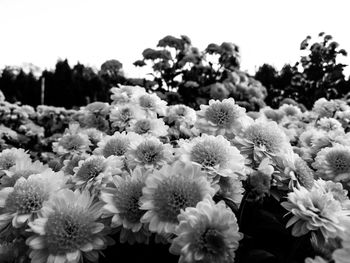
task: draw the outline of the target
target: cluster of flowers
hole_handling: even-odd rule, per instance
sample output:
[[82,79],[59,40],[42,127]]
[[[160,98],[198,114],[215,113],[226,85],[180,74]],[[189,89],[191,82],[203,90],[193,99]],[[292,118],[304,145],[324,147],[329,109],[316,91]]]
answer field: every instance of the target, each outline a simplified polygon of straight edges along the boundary
[[76,112],[68,128],[52,145],[52,152],[48,164],[31,158],[24,149],[14,148],[4,149],[0,154],[0,258],[9,261],[44,263],[75,263],[84,260],[98,262],[101,252],[115,242],[134,244],[154,241],[170,244],[170,253],[179,256],[179,262],[234,262],[245,234],[240,231],[238,207],[242,210],[243,202],[258,202],[270,196],[279,201],[290,219],[285,227],[292,227],[291,234],[297,237],[311,233],[311,242],[317,251],[317,258],[307,258],[305,262],[345,262],[350,254],[350,202],[347,194],[350,178],[350,141],[348,133],[350,107],[342,101],[329,101],[322,99],[316,102],[313,110],[304,112],[294,105],[283,105],[278,109],[264,108],[257,112],[248,112],[231,98],[222,100],[212,100],[197,111],[183,105],[169,106],[154,94],[147,93],[140,87],[123,86],[111,89],[111,104],[98,102],[92,103]]

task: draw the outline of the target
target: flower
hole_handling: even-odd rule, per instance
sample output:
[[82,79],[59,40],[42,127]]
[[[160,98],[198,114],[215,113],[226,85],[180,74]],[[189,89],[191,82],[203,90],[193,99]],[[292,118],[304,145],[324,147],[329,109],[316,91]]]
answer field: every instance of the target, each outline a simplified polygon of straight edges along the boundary
[[115,156],[111,156],[106,159],[102,156],[91,156],[86,159],[79,161],[79,166],[73,169],[74,173],[75,172],[72,178],[73,182],[77,185],[93,184],[93,185],[105,183],[112,180],[112,175],[121,173],[120,169],[123,165],[123,161],[119,157]]
[[167,106],[167,102],[163,100],[161,100],[155,93],[151,94],[145,93],[147,94],[142,94],[139,96],[134,97],[134,101],[139,107],[145,111],[147,116],[152,117],[156,117],[157,115],[164,116],[166,113]]
[[143,172],[141,168],[136,168],[132,173],[124,176],[114,176],[113,181],[114,187],[109,189],[102,190],[101,195],[101,199],[105,202],[104,209],[105,210],[104,214],[112,216],[112,227],[122,226],[127,229],[131,229],[134,233],[140,231],[143,225],[140,220],[146,211],[140,209],[139,201],[142,195],[142,190],[145,185],[145,180],[150,172]]
[[332,100],[329,101],[324,98],[319,98],[314,104],[312,111],[316,113],[317,113],[320,118],[325,117],[333,117],[333,116],[337,109],[336,103]]
[[346,182],[350,180],[350,146],[345,146],[338,144],[331,147],[327,147],[320,150],[316,156],[315,161],[312,165],[316,170],[316,174],[324,179],[330,179],[336,181],[344,181]]
[[298,107],[294,105],[288,104],[284,104],[279,107],[279,110],[283,112],[287,116],[297,117],[301,117],[302,113],[299,107]]
[[167,112],[166,117],[167,118],[169,123],[175,122],[179,124],[184,124],[184,123],[189,126],[194,125],[195,122],[197,118],[196,111],[189,107],[181,104],[177,104],[179,105],[172,105],[167,108]]
[[47,170],[42,173],[30,175],[27,179],[23,177],[18,179],[13,187],[6,187],[0,190],[0,206],[3,210],[0,216],[0,227],[2,228],[12,221],[12,223],[15,228],[19,228],[29,220],[33,220],[42,207],[44,201],[48,200],[51,195],[60,189],[64,187],[68,179],[61,172],[57,173]]
[[3,150],[0,154],[0,170],[7,170],[9,169],[16,164],[19,160],[26,161],[31,161],[30,156],[24,149],[20,149],[12,148],[11,149],[7,149]]
[[146,180],[146,184],[143,190],[143,195],[140,200],[142,210],[148,210],[141,219],[141,223],[149,223],[149,227],[150,231],[160,233],[173,233],[177,224],[179,222],[177,217],[182,209],[189,207],[195,207],[198,203],[206,198],[210,198],[214,195],[215,191],[207,180],[204,173],[201,172],[200,168],[189,163],[176,162],[172,165],[165,165],[162,169],[154,171]]
[[277,124],[276,122],[267,122],[258,120],[246,128],[241,136],[237,136],[234,140],[234,143],[236,143],[240,150],[242,154],[246,154],[253,160],[261,160],[265,157],[281,155],[283,156],[292,154],[292,149],[288,139],[286,135],[282,130]]
[[88,191],[73,191],[66,189],[58,191],[49,201],[45,202],[41,212],[36,220],[28,224],[35,235],[28,238],[26,242],[31,250],[29,256],[33,262],[49,262],[76,263],[80,262],[82,258],[97,261],[98,257],[98,251],[106,247],[106,242],[102,232],[104,225],[97,221],[101,215],[101,203],[97,202],[93,202],[94,197],[90,195]]
[[305,259],[305,263],[327,263],[328,261],[319,256],[316,256],[314,259],[310,258],[309,257]]
[[226,207],[225,203],[221,200],[217,205],[211,200],[207,199],[200,202],[194,207],[187,208],[178,216],[179,224],[176,228],[175,233],[177,237],[173,239],[170,249],[171,254],[180,255],[179,262],[205,262],[207,263],[212,262],[225,263],[234,262],[235,253],[243,236],[239,231],[236,217],[230,209]]
[[341,232],[345,230],[343,225],[341,224],[342,220],[350,215],[350,210],[344,210],[340,202],[334,198],[333,194],[325,191],[321,188],[315,187],[309,190],[301,186],[299,189],[295,188],[292,192],[288,194],[288,201],[282,203],[282,206],[293,214],[292,218],[287,222],[287,227],[293,226],[292,231],[292,235],[296,236],[300,236],[304,235],[310,231],[315,231],[317,230],[321,232],[325,239],[335,237]]
[[130,126],[125,129],[128,131],[130,131],[135,133],[138,134],[146,136],[153,136],[157,137],[166,136],[167,134],[168,127],[164,122],[162,119],[145,118],[143,119],[142,119],[130,121]]
[[125,132],[119,133],[120,132],[116,132],[111,136],[106,135],[97,145],[99,146],[94,150],[94,154],[98,155],[102,155],[106,158],[113,155],[118,156],[123,156],[128,150],[130,145],[130,141],[135,140],[140,140],[141,137],[131,132],[127,134]]
[[342,131],[344,130],[341,123],[337,120],[333,118],[328,118],[324,117],[317,121],[317,127],[322,130],[328,131],[337,130]]
[[225,99],[221,102],[221,101],[210,100],[208,105],[201,105],[200,110],[197,114],[197,120],[194,126],[199,129],[202,133],[206,133],[212,135],[230,135],[239,133],[244,127],[252,121],[245,113],[245,109],[241,107],[236,104],[233,98]]
[[126,105],[119,106],[112,108],[110,115],[110,119],[112,123],[112,127],[119,129],[117,130],[119,131],[123,131],[128,126],[130,121],[136,119],[141,119],[145,117],[145,113],[136,105],[130,104],[124,104]]
[[132,97],[139,96],[146,93],[145,89],[139,86],[121,86],[120,88],[114,87],[110,90],[112,94],[111,96],[112,104],[114,105],[116,104],[121,105],[129,103]]
[[233,173],[243,176],[245,175],[245,160],[236,147],[231,145],[229,141],[222,136],[221,135],[217,136],[202,134],[202,136],[194,138],[190,141],[180,140],[179,143],[180,147],[177,154],[181,160],[186,161],[191,161],[200,165],[206,168],[212,169],[220,175],[225,176],[234,176]]
[[130,148],[126,155],[127,161],[129,168],[133,169],[137,166],[142,166],[146,168],[158,168],[162,166],[167,163],[171,163],[173,159],[173,147],[169,144],[163,144],[158,138],[152,137],[141,137],[140,139],[136,140],[130,142]]

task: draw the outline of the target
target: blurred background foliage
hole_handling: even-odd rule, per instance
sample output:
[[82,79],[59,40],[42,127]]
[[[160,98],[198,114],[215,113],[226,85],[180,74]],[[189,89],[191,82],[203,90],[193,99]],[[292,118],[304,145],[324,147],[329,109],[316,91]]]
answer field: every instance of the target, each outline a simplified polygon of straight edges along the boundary
[[271,65],[265,64],[258,69],[253,77],[239,68],[241,59],[239,47],[233,43],[225,42],[220,44],[211,43],[202,51],[192,45],[190,38],[186,36],[175,37],[169,35],[159,40],[156,48],[147,48],[141,53],[142,57],[133,64],[138,67],[147,67],[151,71],[143,78],[129,78],[125,76],[122,63],[115,59],[108,60],[97,70],[79,63],[71,67],[67,59],[58,61],[53,70],[45,70],[38,75],[31,69],[24,69],[20,67],[5,67],[0,74],[0,88],[9,102],[16,102],[33,106],[41,105],[41,92],[42,80],[45,79],[45,97],[44,104],[68,108],[79,107],[95,101],[109,101],[109,89],[114,86],[123,85],[138,85],[144,87],[147,91],[156,93],[170,104],[184,104],[198,110],[200,104],[207,104],[210,99],[216,99],[221,100],[232,96],[238,104],[249,110],[257,110],[266,105],[276,108],[283,103],[299,104],[303,108],[310,109],[314,102],[319,98],[333,99],[346,97],[350,90],[350,81],[344,77],[343,69],[347,66],[338,62],[338,57],[348,55],[331,36],[321,32],[317,41],[308,36],[301,42],[300,49],[305,54],[293,65],[287,64],[279,71]]

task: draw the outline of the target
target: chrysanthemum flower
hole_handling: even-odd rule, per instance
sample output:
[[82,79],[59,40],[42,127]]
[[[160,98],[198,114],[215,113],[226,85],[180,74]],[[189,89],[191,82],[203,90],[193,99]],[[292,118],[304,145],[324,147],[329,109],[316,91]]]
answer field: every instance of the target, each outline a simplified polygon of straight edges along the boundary
[[39,161],[32,162],[32,161],[25,158],[17,161],[15,165],[10,168],[10,169],[5,171],[6,175],[2,177],[0,181],[2,187],[13,187],[16,182],[19,178],[24,177],[26,180],[30,175],[34,174],[37,174],[42,173],[47,170],[52,171],[48,166],[49,165],[45,165]]
[[323,117],[316,123],[318,128],[327,132],[337,130],[342,131],[344,130],[341,123],[337,120],[333,118],[329,118]]
[[79,132],[79,124],[72,123],[74,124],[70,124],[70,126],[66,133],[60,138],[58,142],[53,143],[53,151],[60,155],[69,154],[76,154],[83,153],[89,150],[90,142],[89,137],[85,134]]
[[12,149],[7,149],[3,150],[0,154],[0,170],[7,170],[9,169],[16,164],[19,160],[24,161],[30,161],[30,155],[22,149],[10,148]]
[[139,201],[142,195],[142,190],[145,185],[145,180],[149,172],[143,172],[141,168],[136,168],[130,175],[128,174],[124,176],[114,176],[113,179],[114,187],[110,189],[102,190],[101,195],[101,199],[105,202],[104,209],[105,210],[104,214],[108,216],[112,216],[112,227],[122,226],[127,229],[131,229],[134,233],[140,231],[142,224],[140,221],[141,217],[145,214],[146,211],[140,209]]
[[137,105],[146,112],[146,115],[150,117],[156,117],[157,115],[164,116],[166,112],[167,106],[167,102],[163,100],[162,100],[155,94],[150,94],[146,93],[136,97],[133,99],[136,104]]
[[105,183],[112,180],[112,175],[121,173],[121,169],[124,165],[122,160],[116,156],[111,156],[106,159],[102,156],[91,156],[86,159],[79,161],[78,167],[74,168],[74,175],[72,178],[73,182],[77,185],[82,185],[99,184]]
[[219,189],[217,193],[219,195],[225,198],[232,200],[237,206],[241,203],[243,196],[244,191],[245,191],[243,187],[242,182],[238,177],[234,177],[230,176],[231,177],[220,177],[218,183]]
[[194,125],[195,122],[197,118],[196,111],[189,107],[181,104],[177,104],[179,105],[172,105],[168,107],[166,117],[169,123],[178,122],[176,123],[182,124],[180,123],[185,123],[189,126]]
[[299,107],[295,106],[296,105],[287,104],[283,104],[283,105],[279,107],[279,110],[285,113],[286,116],[297,117],[295,118],[301,117],[302,113]]
[[136,105],[132,104],[128,104],[120,106],[119,106],[112,109],[110,115],[110,119],[112,123],[112,127],[116,128],[119,131],[123,131],[128,126],[130,121],[136,119],[141,119],[145,117],[145,113]]
[[31,250],[29,256],[33,262],[40,262],[47,263],[51,262],[70,263],[78,263],[84,258],[93,261],[98,261],[98,251],[106,247],[106,241],[102,233],[105,226],[97,221],[101,215],[101,203],[93,201],[94,197],[90,195],[88,191],[81,192],[77,190],[74,192],[70,190],[63,189],[45,203],[38,218],[29,224],[30,228],[35,234],[27,239],[27,244]]
[[207,263],[211,262],[226,263],[234,262],[235,252],[238,249],[239,243],[243,236],[239,231],[236,217],[230,209],[226,207],[225,203],[222,201],[216,204],[210,199],[199,202],[195,207],[186,208],[178,217],[179,224],[176,228],[175,234],[178,236],[173,240],[170,248],[170,252],[176,255],[180,255],[179,263],[200,262]]
[[173,154],[173,147],[169,144],[163,144],[158,138],[152,137],[140,138],[142,139],[135,140],[130,142],[130,148],[126,155],[128,167],[132,169],[138,166],[142,166],[148,168],[158,168],[162,166],[167,163],[171,163],[174,159]]
[[324,98],[319,98],[314,104],[312,111],[318,114],[319,118],[326,117],[333,117],[337,109],[336,103],[332,100],[329,101]]
[[9,222],[12,222],[13,227],[18,228],[24,225],[29,220],[33,220],[42,207],[44,201],[48,200],[51,194],[52,194],[64,187],[68,179],[61,173],[57,173],[47,170],[40,174],[34,174],[29,176],[28,179],[22,177],[18,179],[13,187],[5,187],[0,192],[0,207],[3,208],[0,217],[0,228],[7,226]]
[[128,150],[130,145],[130,141],[136,140],[140,140],[141,138],[140,136],[136,134],[131,132],[129,133],[121,132],[123,133],[116,132],[111,136],[106,135],[98,144],[98,147],[94,150],[94,154],[98,155],[102,155],[106,158],[113,155],[118,156],[124,156],[125,154]]
[[157,137],[166,136],[167,134],[168,127],[164,122],[162,119],[148,118],[143,118],[145,119],[134,120],[130,122],[130,126],[126,128],[127,131],[132,132],[145,136],[153,136]]
[[262,112],[266,118],[273,121],[277,122],[277,123],[282,120],[282,119],[285,115],[284,111],[273,109],[272,108],[267,106],[261,109],[260,110],[261,114]]
[[316,180],[314,185],[319,188],[323,190],[325,192],[330,193],[332,194],[334,199],[340,202],[344,210],[345,209],[350,209],[350,200],[348,196],[348,191],[344,189],[342,184],[338,182],[328,181],[326,181],[322,179],[317,179],[319,180]]
[[88,158],[89,155],[85,155],[81,154],[83,155],[74,155],[69,159],[64,160],[63,163],[62,171],[67,175],[73,175],[74,173],[74,168],[79,166],[79,161],[84,160],[87,158]]
[[303,187],[298,188],[300,189],[294,188],[293,192],[288,194],[288,201],[282,203],[282,206],[292,213],[293,217],[287,222],[287,227],[293,226],[292,231],[292,235],[296,236],[300,236],[304,235],[310,231],[320,231],[325,239],[336,237],[340,232],[345,230],[343,225],[341,223],[342,220],[350,215],[350,210],[344,210],[340,202],[334,198],[332,193],[326,192],[322,189],[318,187],[314,187],[309,190]]
[[150,231],[160,233],[173,233],[177,224],[179,222],[177,217],[182,209],[189,207],[195,207],[197,203],[207,198],[210,198],[214,195],[215,191],[210,185],[205,175],[201,172],[200,168],[189,163],[176,162],[172,166],[166,165],[160,170],[155,170],[146,180],[146,185],[143,189],[143,195],[140,200],[142,209],[147,211],[141,219],[141,223],[149,223],[149,227]]
[[317,170],[316,174],[324,179],[330,179],[336,181],[344,181],[346,182],[350,180],[350,146],[336,145],[332,147],[323,148],[321,151],[319,151],[316,157],[315,162],[311,165]]
[[121,105],[126,104],[130,102],[131,98],[139,96],[146,93],[145,89],[139,86],[121,86],[120,88],[114,87],[110,90],[112,94],[111,96],[112,104],[115,105]]
[[288,155],[292,153],[292,148],[286,135],[277,124],[278,123],[272,122],[256,121],[251,125],[244,131],[242,136],[237,136],[234,141],[240,149],[241,153],[249,156],[249,158],[256,160],[262,160],[265,156]]
[[199,129],[203,133],[214,135],[230,135],[239,133],[243,128],[253,121],[252,119],[248,117],[245,113],[245,108],[238,106],[235,102],[233,98],[225,99],[221,102],[221,101],[210,100],[208,105],[201,105],[200,110],[197,114],[197,120],[194,126]]
[[191,161],[200,165],[206,168],[212,169],[222,176],[229,176],[235,173],[244,176],[245,174],[245,158],[241,155],[239,151],[236,147],[231,145],[229,141],[222,136],[221,135],[217,136],[202,134],[202,136],[194,138],[190,141],[180,140],[179,143],[180,147],[178,151],[179,158],[184,161]]

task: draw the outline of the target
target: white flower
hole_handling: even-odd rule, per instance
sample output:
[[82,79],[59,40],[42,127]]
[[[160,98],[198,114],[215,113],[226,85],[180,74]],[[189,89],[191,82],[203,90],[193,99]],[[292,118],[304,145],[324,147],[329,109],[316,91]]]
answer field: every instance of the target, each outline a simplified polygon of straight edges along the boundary
[[146,118],[142,119],[130,121],[130,126],[126,128],[126,130],[138,134],[145,136],[153,136],[158,137],[165,136],[168,134],[167,129],[168,131],[168,126],[166,125],[162,119],[149,118]]
[[156,117],[157,115],[164,116],[166,113],[167,106],[167,102],[162,100],[155,94],[154,93],[150,94],[146,93],[147,94],[142,94],[134,98],[133,100],[136,104],[137,105],[145,111],[147,116],[152,117]]
[[126,104],[124,105],[112,108],[110,115],[110,119],[112,123],[112,127],[116,128],[120,131],[123,131],[129,124],[131,120],[135,120],[144,118],[145,117],[145,113],[136,105],[130,104]]
[[35,234],[27,239],[27,244],[31,250],[29,256],[33,262],[39,262],[48,263],[52,262],[69,263],[78,263],[84,258],[96,261],[98,260],[98,251],[106,247],[106,242],[102,232],[105,226],[97,221],[101,215],[101,203],[94,203],[93,198],[87,191],[82,192],[63,189],[50,199],[50,201],[45,202],[39,217],[28,225]]
[[321,151],[319,151],[315,159],[315,162],[311,165],[317,170],[316,174],[324,179],[330,179],[336,181],[344,181],[346,182],[350,180],[350,147],[341,145],[334,145],[336,146],[323,148]]
[[316,123],[318,128],[325,131],[333,131],[335,130],[344,131],[344,130],[341,123],[335,119],[333,118],[329,118],[323,117]]
[[179,263],[210,262],[227,263],[234,262],[235,252],[238,249],[239,241],[244,237],[239,231],[236,218],[232,211],[222,201],[215,205],[211,199],[207,199],[200,202],[194,207],[187,208],[178,216],[179,224],[176,228],[175,234],[178,236],[173,240],[170,248],[170,252],[180,256]]
[[62,188],[64,188],[68,179],[61,172],[57,173],[47,170],[40,174],[36,174],[30,175],[27,179],[23,177],[18,179],[13,187],[5,187],[0,192],[0,207],[3,208],[2,213],[0,216],[0,227],[2,228],[12,221],[13,227],[18,228],[22,226],[29,220],[33,220],[42,207],[44,202],[48,200],[50,196]]
[[214,136],[203,134],[201,135],[203,136],[194,138],[189,141],[180,140],[179,143],[180,147],[177,154],[181,160],[186,161],[191,161],[200,165],[206,168],[212,169],[220,175],[225,176],[234,176],[234,172],[235,173],[241,176],[245,176],[245,158],[241,155],[239,151],[236,147],[231,145],[230,142],[220,135],[218,136]]
[[31,161],[30,156],[24,149],[20,149],[12,148],[11,149],[7,149],[3,150],[0,154],[0,170],[7,170],[9,169],[16,164],[19,160],[24,161]]
[[293,217],[288,221],[287,226],[288,227],[293,225],[292,231],[292,235],[296,236],[300,236],[304,235],[310,231],[320,231],[326,240],[328,238],[333,238],[339,235],[339,233],[345,230],[342,224],[343,218],[350,216],[350,210],[344,210],[340,202],[334,198],[333,194],[319,187],[313,187],[310,191],[303,187],[300,187],[300,189],[294,188],[293,192],[288,194],[288,201],[282,203],[282,206],[292,213]]
[[140,231],[143,225],[140,221],[141,217],[145,214],[146,211],[140,209],[139,201],[142,195],[142,190],[145,185],[145,181],[149,172],[145,172],[140,168],[136,168],[129,176],[129,174],[122,176],[113,176],[113,188],[102,190],[101,195],[101,199],[105,202],[104,209],[105,210],[104,214],[107,215],[112,216],[112,227],[124,226],[124,228],[132,230],[134,232]]
[[200,110],[197,114],[197,120],[194,126],[199,129],[203,133],[214,135],[223,135],[232,136],[232,134],[237,134],[253,120],[245,114],[245,108],[238,106],[235,102],[233,98],[229,98],[222,101],[218,101],[210,100],[208,105],[201,105]]
[[146,168],[158,168],[162,166],[167,163],[171,163],[174,159],[173,154],[173,147],[169,144],[163,144],[158,138],[152,137],[147,137],[139,139],[130,142],[130,150],[126,153],[127,161],[129,168],[133,169],[137,166],[142,166]]
[[112,94],[111,96],[112,104],[113,105],[118,104],[116,105],[121,105],[129,103],[133,97],[136,97],[146,93],[145,89],[139,86],[121,86],[120,88],[114,87],[110,90]]
[[141,219],[141,223],[149,223],[149,227],[150,231],[160,233],[173,233],[177,224],[179,222],[177,217],[180,213],[182,209],[189,207],[195,207],[198,203],[206,198],[210,198],[214,195],[215,191],[210,185],[205,176],[200,170],[199,166],[194,166],[190,163],[175,162],[172,166],[166,165],[160,170],[154,171],[146,180],[146,185],[143,189],[143,195],[140,200],[142,209],[147,211]]

